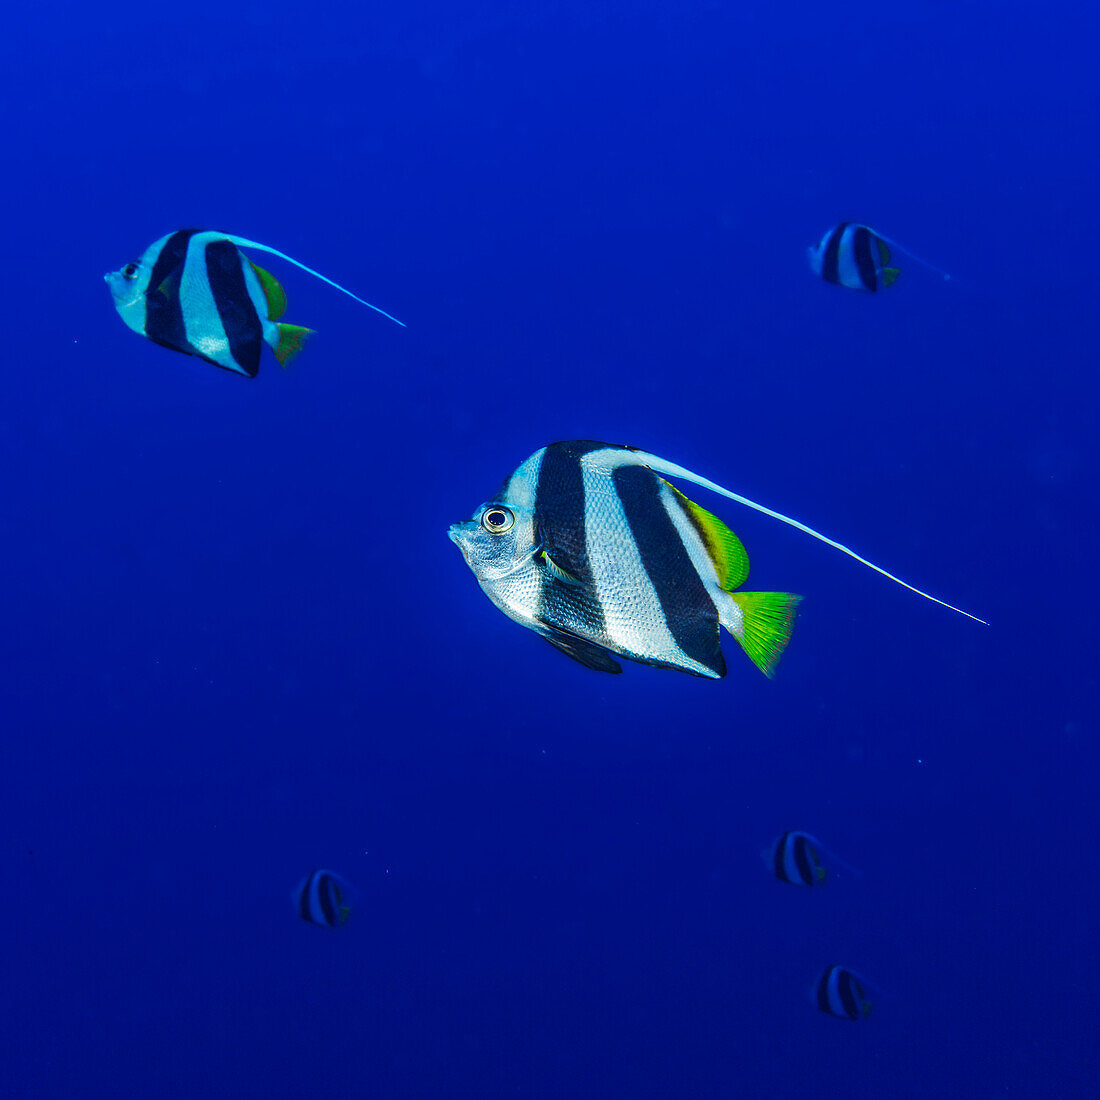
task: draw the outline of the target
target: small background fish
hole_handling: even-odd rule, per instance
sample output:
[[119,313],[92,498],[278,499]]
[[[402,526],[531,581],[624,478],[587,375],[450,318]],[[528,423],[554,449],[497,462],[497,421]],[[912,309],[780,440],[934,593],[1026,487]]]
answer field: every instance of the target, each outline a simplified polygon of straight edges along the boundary
[[867,1019],[871,1015],[873,1007],[867,980],[844,967],[835,965],[827,968],[817,982],[815,998],[818,1008],[823,1012],[841,1019],[856,1021]]
[[314,869],[300,884],[296,894],[297,911],[303,920],[332,929],[344,927],[352,911],[352,893],[345,879],[334,872],[322,869]]
[[874,292],[893,285],[900,273],[898,267],[892,265],[890,247],[897,249],[946,280],[951,279],[950,275],[892,240],[883,236],[867,226],[856,223],[842,222],[825,233],[819,243],[806,250],[812,271],[827,281],[852,289]]
[[848,288],[873,292],[892,285],[899,275],[899,268],[890,266],[890,252],[884,240],[868,227],[843,221],[824,235],[819,243],[807,251],[812,269],[825,280]]

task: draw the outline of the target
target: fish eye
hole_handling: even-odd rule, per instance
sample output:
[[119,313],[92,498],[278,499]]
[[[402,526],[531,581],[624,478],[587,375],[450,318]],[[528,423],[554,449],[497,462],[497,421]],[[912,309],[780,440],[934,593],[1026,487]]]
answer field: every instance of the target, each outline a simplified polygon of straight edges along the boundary
[[123,277],[127,279],[132,279],[136,276],[138,269],[138,264],[131,262],[126,265],[122,270]]
[[491,533],[496,534],[503,533],[511,529],[515,521],[514,514],[508,509],[501,506],[493,506],[484,511],[481,522],[484,528]]

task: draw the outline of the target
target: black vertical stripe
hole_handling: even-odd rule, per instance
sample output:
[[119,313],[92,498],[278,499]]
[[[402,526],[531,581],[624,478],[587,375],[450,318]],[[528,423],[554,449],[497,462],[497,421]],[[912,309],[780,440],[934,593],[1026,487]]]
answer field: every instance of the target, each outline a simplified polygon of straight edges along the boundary
[[802,882],[808,886],[813,886],[815,882],[809,849],[809,844],[805,836],[797,835],[793,841],[795,862]]
[[558,566],[581,582],[580,586],[565,585],[544,569],[537,616],[548,625],[574,631],[588,637],[598,638],[606,635],[604,613],[596,593],[588,559],[584,488],[580,459],[590,451],[602,449],[607,445],[593,441],[572,441],[552,444],[546,448],[540,466],[535,499],[536,537],[544,550]]
[[720,649],[717,611],[661,498],[661,481],[652,471],[638,466],[623,466],[614,470],[612,479],[623,508],[643,565],[656,592],[668,628],[679,647],[686,655],[721,676],[725,675],[726,665]]
[[841,240],[844,232],[849,223],[843,222],[832,230],[827,239],[824,254],[822,268],[822,277],[828,281],[840,283],[839,268],[839,256]]
[[213,240],[206,246],[204,259],[208,279],[221,322],[228,339],[231,357],[250,378],[258,373],[263,337],[262,322],[248,293],[243,270],[246,260],[235,244],[227,240]]
[[182,268],[190,238],[200,231],[193,229],[185,229],[173,233],[165,242],[154,263],[145,295],[146,316],[145,323],[145,335],[154,342],[191,355],[194,351],[187,342],[181,305],[177,289],[168,294],[160,292],[160,288],[168,277]]
[[785,882],[791,882],[786,872],[786,864],[785,859],[789,841],[793,834],[787,831],[781,838],[777,845],[774,857],[774,868],[776,877]]
[[875,239],[870,230],[862,226],[857,227],[853,235],[853,256],[859,275],[860,280],[865,289],[872,292],[876,292],[878,283],[875,258],[872,253],[872,245]]
[[837,988],[844,1011],[850,1020],[859,1020],[861,1015],[856,989],[858,986],[853,977],[847,970],[839,969],[838,974]]
[[334,884],[331,876],[323,872],[318,878],[317,887],[317,894],[324,922],[329,928],[336,927],[336,912],[332,896]]

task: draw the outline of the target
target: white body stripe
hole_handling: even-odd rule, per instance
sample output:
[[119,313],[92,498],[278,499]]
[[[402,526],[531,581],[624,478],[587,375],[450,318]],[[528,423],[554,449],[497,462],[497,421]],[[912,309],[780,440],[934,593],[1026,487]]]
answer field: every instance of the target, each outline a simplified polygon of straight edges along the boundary
[[604,613],[604,627],[610,640],[625,652],[646,659],[668,661],[693,670],[706,677],[715,678],[714,671],[687,655],[677,643],[666,622],[659,598],[645,568],[620,499],[609,479],[609,473],[616,468],[627,465],[641,465],[630,452],[609,449],[590,453],[581,459],[585,501],[584,510],[586,531],[600,534],[595,547],[590,547],[589,562],[597,595]]
[[848,225],[843,232],[838,252],[838,279],[844,286],[854,289],[867,289],[861,280],[854,253],[854,236],[863,227],[856,225]]
[[277,323],[270,320],[269,315],[269,306],[265,292],[247,257],[243,257],[243,271],[245,284],[251,301],[261,322],[264,341],[274,349],[279,344],[279,333]]
[[179,287],[182,317],[186,339],[193,348],[221,365],[238,372],[242,370],[231,355],[229,341],[221,322],[206,269],[205,249],[209,243],[221,239],[221,235],[207,232],[195,234],[188,242]]
[[546,451],[545,446],[534,453],[515,470],[506,484],[501,500],[533,513],[539,476],[543,457]]

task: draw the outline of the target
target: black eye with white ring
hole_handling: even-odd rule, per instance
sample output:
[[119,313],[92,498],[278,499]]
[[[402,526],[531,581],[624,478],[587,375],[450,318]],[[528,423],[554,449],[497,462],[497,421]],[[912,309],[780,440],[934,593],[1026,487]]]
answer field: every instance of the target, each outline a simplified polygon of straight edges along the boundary
[[128,263],[122,270],[123,277],[129,280],[133,279],[136,275],[138,271],[138,265],[135,263]]
[[500,506],[492,506],[483,513],[481,522],[483,527],[491,533],[496,534],[503,533],[511,529],[515,521],[514,514],[507,508]]

